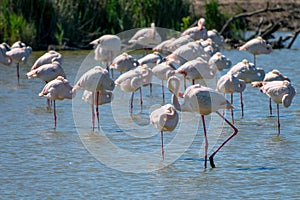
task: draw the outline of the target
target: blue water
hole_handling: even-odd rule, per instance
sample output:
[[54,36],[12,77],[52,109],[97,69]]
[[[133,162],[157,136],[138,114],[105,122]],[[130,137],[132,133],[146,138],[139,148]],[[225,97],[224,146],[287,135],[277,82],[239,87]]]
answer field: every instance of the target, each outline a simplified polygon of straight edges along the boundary
[[[133,115],[128,115],[128,101],[131,94],[121,94],[116,87],[114,103],[100,106],[100,117],[101,131],[92,133],[90,119],[90,106],[80,100],[82,91],[78,91],[75,100],[57,101],[57,130],[53,129],[53,113],[46,110],[46,100],[38,95],[44,85],[39,79],[28,80],[25,76],[32,64],[43,52],[33,52],[26,64],[21,66],[21,85],[17,86],[15,65],[8,67],[1,65],[0,86],[0,132],[1,136],[0,145],[0,191],[1,199],[122,199],[162,198],[179,199],[299,199],[300,171],[299,167],[300,161],[300,107],[299,94],[294,99],[292,105],[288,108],[280,107],[281,123],[281,135],[277,137],[277,117],[269,117],[268,97],[248,85],[244,93],[245,117],[242,119],[237,95],[235,95],[235,124],[240,131],[215,157],[216,168],[203,170],[203,153],[202,149],[203,133],[199,116],[193,114],[181,115],[180,125],[174,132],[165,134],[165,162],[160,161],[160,134],[153,126],[149,125],[149,113],[162,103],[160,85],[154,85],[152,97],[147,86],[143,88],[144,105],[141,112],[137,92],[135,98]],[[300,40],[298,39],[292,49],[275,50],[269,55],[261,55],[257,57],[257,66],[269,71],[276,68],[291,79],[294,86],[299,92],[300,82],[296,75],[300,73]],[[73,85],[79,69],[88,62],[93,66],[93,61],[85,61],[91,51],[78,51],[74,52],[61,52],[63,56],[63,67],[71,84]],[[207,116],[208,131],[210,146],[214,150],[232,131],[228,126],[221,124],[218,115]],[[252,55],[247,52],[222,50],[224,54],[231,59],[234,64],[245,58],[252,61]],[[169,103],[171,95],[167,92],[166,102]],[[276,107],[273,103],[274,112]]]

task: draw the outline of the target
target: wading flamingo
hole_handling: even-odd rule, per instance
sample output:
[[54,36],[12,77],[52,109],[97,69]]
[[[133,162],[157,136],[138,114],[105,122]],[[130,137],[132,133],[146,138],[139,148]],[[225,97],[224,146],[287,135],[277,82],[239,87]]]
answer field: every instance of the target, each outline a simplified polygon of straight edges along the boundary
[[154,47],[153,46],[153,51],[165,52],[169,53],[170,52],[169,49],[169,45],[176,39],[173,37],[160,43]]
[[146,65],[147,67],[152,69],[152,68],[158,64],[159,64],[166,60],[165,59],[162,54],[158,53],[160,52],[155,51],[155,52],[148,54],[139,59],[138,60],[139,65]]
[[200,18],[198,21],[197,26],[195,27],[189,28],[184,31],[181,35],[184,36],[184,35],[188,35],[195,40],[203,39],[207,39],[208,35],[207,33],[207,29],[205,27],[205,20],[204,18]]
[[[231,74],[226,74],[221,77],[220,78],[217,83],[217,91],[221,93],[230,93],[231,97],[231,103],[233,106],[233,93],[237,92],[240,93],[240,101],[242,113],[242,118],[244,115],[244,107],[243,102],[242,93],[245,89],[246,88],[246,84],[243,80],[239,79]],[[234,118],[233,109],[231,109],[232,122],[234,125]]]
[[[109,66],[112,62],[115,57],[120,54],[121,48],[121,40],[117,35],[113,35],[107,34],[109,35],[104,35],[97,39],[89,43],[92,44],[95,46],[95,60],[99,60],[101,63],[101,64],[105,65],[107,70],[109,70]],[[113,71],[111,71],[112,75],[113,78]]]
[[26,62],[32,51],[32,48],[29,46],[25,47],[17,48],[11,48],[11,50],[7,52],[6,53],[6,54],[12,61],[16,63],[17,73],[17,79],[19,85],[19,80],[20,76],[19,71],[19,65],[21,62],[26,63]]
[[237,48],[239,50],[246,50],[252,54],[254,55],[254,64],[256,67],[256,55],[263,54],[270,54],[272,51],[272,47],[271,45],[266,43],[266,42],[263,38],[259,36],[259,37],[252,39],[247,42],[243,45]]
[[122,73],[126,72],[135,68],[139,65],[138,61],[131,55],[130,55],[125,52],[118,56],[113,60],[111,66],[110,64],[110,69],[113,69],[119,71],[121,73]]
[[263,80],[265,76],[265,72],[264,70],[260,68],[256,68],[254,64],[249,62],[249,61],[245,59],[243,60],[232,67],[227,73],[232,74],[236,77],[245,81],[245,83],[250,83],[256,81],[261,81]]
[[[263,82],[279,81],[283,81],[286,80],[290,82],[291,82],[289,78],[278,71],[278,70],[275,69],[271,71],[266,74],[263,80]],[[269,98],[269,106],[270,116],[272,116],[272,100],[273,99]],[[261,86],[261,82],[257,81],[251,83],[252,85],[252,87],[257,87]]]
[[[87,90],[93,93],[92,95],[96,95],[96,99],[99,99],[99,96],[101,92],[105,90],[109,90],[111,91],[113,90],[115,86],[114,81],[110,78],[107,70],[102,68],[99,66],[95,66],[95,67],[89,70],[83,74],[74,86],[72,91],[79,89]],[[99,112],[97,103],[95,104],[95,100],[92,103],[92,128],[94,132],[94,115],[95,117],[94,110],[94,104],[95,106],[96,104],[96,113],[98,125],[98,130],[100,130],[99,119]],[[94,100],[95,99],[93,97],[92,100]],[[98,102],[98,100],[96,100],[96,102]]]
[[215,53],[209,60],[208,63],[209,65],[213,65],[220,71],[225,69],[229,69],[231,67],[232,63],[232,62],[221,53],[219,52]]
[[51,50],[47,52],[38,58],[35,62],[31,68],[31,70],[33,70],[45,64],[48,64],[54,62],[52,61],[56,61],[60,63],[61,65],[62,59],[62,55],[59,53],[53,50]]
[[134,44],[138,44],[142,46],[143,48],[147,48],[152,47],[152,48],[156,45],[158,45],[161,41],[161,37],[157,31],[156,30],[155,23],[151,23],[151,27],[149,28],[144,28],[137,31],[131,38],[128,42]]
[[[204,168],[207,168],[207,159],[208,143],[204,116],[209,114],[215,112],[229,125],[233,128],[234,132],[219,146],[209,158],[211,167],[215,169],[214,157],[219,150],[232,138],[237,134],[238,130],[235,126],[228,121],[223,115],[218,112],[218,109],[233,109],[233,107],[225,98],[222,94],[210,88],[202,86],[198,84],[190,86],[185,90],[184,94],[180,93],[180,80],[175,76],[173,76],[168,79],[168,89],[173,93],[172,102],[176,109],[182,112],[187,112],[198,113],[201,115],[203,126],[204,131],[205,151],[204,164]],[[178,100],[178,96],[183,97],[185,101],[180,105]]]
[[43,96],[50,100],[53,100],[53,104],[54,122],[54,128],[56,128],[56,118],[57,120],[56,113],[56,106],[55,101],[58,100],[68,99],[72,99],[73,96],[72,87],[67,80],[60,76],[57,77],[57,78],[51,81],[45,85],[43,89],[39,94],[39,96]]
[[178,123],[179,119],[179,116],[176,110],[173,105],[169,104],[167,104],[153,111],[150,115],[150,123],[155,125],[155,126],[161,133],[161,150],[162,160],[164,160],[164,149],[163,136],[163,132],[167,131],[169,132],[173,131],[176,127]]
[[220,47],[223,46],[224,42],[224,37],[218,33],[219,32],[215,29],[211,29],[213,30],[208,30],[208,33],[207,31],[208,38],[211,38],[214,43]]
[[280,81],[262,82],[261,85],[260,90],[264,93],[270,98],[277,104],[277,113],[278,131],[278,135],[280,135],[280,126],[279,104],[281,104],[285,107],[289,107],[291,105],[293,97],[296,95],[296,91],[289,81],[285,80],[284,81]]

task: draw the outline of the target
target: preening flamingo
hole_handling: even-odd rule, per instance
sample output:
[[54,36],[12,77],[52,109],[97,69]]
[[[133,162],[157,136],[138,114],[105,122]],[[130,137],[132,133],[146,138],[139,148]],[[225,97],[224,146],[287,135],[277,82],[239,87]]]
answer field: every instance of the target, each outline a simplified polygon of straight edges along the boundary
[[182,34],[182,36],[187,35],[188,35],[195,40],[203,39],[207,39],[208,35],[207,34],[207,29],[205,27],[205,19],[203,18],[201,18],[198,20],[197,27],[194,27],[186,29]]
[[62,76],[58,76],[57,78],[51,81],[45,85],[43,89],[39,94],[39,96],[43,96],[50,100],[53,100],[53,104],[54,122],[54,128],[56,128],[56,118],[57,120],[56,113],[56,106],[55,101],[58,100],[68,99],[72,99],[73,96],[72,87],[69,83],[67,79],[63,78]]
[[192,37],[188,35],[182,35],[184,36],[180,36],[180,37],[175,39],[167,45],[167,49],[171,52],[175,50],[183,45],[184,45],[190,42],[194,41]]
[[281,104],[286,108],[290,106],[292,102],[292,100],[296,94],[296,90],[295,89],[289,81],[285,80],[284,81],[280,81],[262,82],[261,85],[260,90],[264,93],[270,98],[277,104],[277,112],[278,132],[278,136],[280,133],[280,121],[279,108],[279,104]]
[[173,105],[169,104],[167,104],[153,111],[150,115],[150,123],[155,125],[155,126],[161,133],[161,150],[162,160],[164,160],[164,150],[163,133],[167,131],[169,132],[173,131],[176,127],[178,123],[179,119],[179,116],[176,110]]
[[[101,91],[108,90],[112,91],[113,90],[115,86],[114,81],[110,78],[107,70],[102,68],[99,66],[95,66],[95,67],[91,69],[84,73],[73,87],[73,91],[80,89],[87,90],[91,92],[92,92],[94,96],[96,93],[96,99],[98,98],[99,100],[99,95]],[[95,117],[94,110],[94,106],[95,104],[96,106],[96,113],[98,125],[98,130],[100,129],[99,120],[99,115],[98,104],[97,104],[98,100],[96,100],[96,104],[95,103],[95,101],[92,102],[92,127],[94,132],[94,115]],[[94,100],[95,99],[93,97],[92,100]]]
[[167,40],[163,41],[154,47],[153,46],[153,51],[165,52],[169,52],[169,45],[176,39],[173,37]]
[[159,33],[157,31],[155,25],[155,23],[151,23],[151,27],[149,28],[144,28],[137,31],[131,38],[128,42],[134,44],[138,44],[142,46],[144,48],[154,47],[154,46],[159,44],[161,41],[161,37]]
[[113,60],[111,66],[110,64],[110,69],[114,69],[122,73],[126,72],[135,68],[139,65],[138,61],[131,55],[130,55],[125,52],[118,56]]
[[19,80],[20,76],[19,71],[19,65],[21,62],[26,63],[26,62],[32,51],[32,48],[29,46],[25,47],[17,48],[11,48],[11,50],[7,52],[6,53],[6,54],[12,61],[16,63],[17,73],[17,79],[19,85]]
[[165,59],[162,54],[158,53],[160,52],[155,51],[155,52],[148,54],[139,59],[138,58],[138,63],[141,65],[145,65],[149,68],[152,68],[158,64],[159,64],[166,60]]
[[272,51],[272,46],[266,42],[263,38],[259,36],[259,37],[252,39],[247,42],[243,45],[239,47],[238,46],[238,50],[246,50],[252,54],[254,55],[254,64],[256,67],[256,55],[263,54],[270,54]]
[[[263,82],[279,81],[283,81],[286,80],[290,82],[291,82],[289,78],[281,73],[276,69],[275,69],[271,71],[266,74],[263,80]],[[254,81],[256,82],[252,82],[252,87],[259,87],[261,86],[261,82],[259,81]],[[273,99],[269,98],[269,106],[270,116],[272,116],[272,100]]]
[[219,47],[223,46],[224,42],[224,37],[218,33],[219,32],[215,29],[211,29],[213,30],[208,30],[207,34],[209,39],[210,38],[211,38],[213,42],[219,46]]
[[231,67],[232,63],[232,62],[221,53],[219,52],[215,53],[209,60],[208,63],[209,65],[213,65],[220,71],[225,69],[229,69]]
[[[176,109],[182,112],[187,112],[198,113],[201,115],[203,126],[204,131],[205,149],[204,164],[204,168],[207,168],[207,159],[208,143],[205,123],[204,116],[209,114],[215,111],[228,125],[232,127],[234,131],[233,134],[228,137],[213,153],[209,158],[211,167],[214,168],[215,166],[214,161],[214,157],[219,150],[232,138],[238,133],[238,129],[226,119],[223,115],[218,112],[219,109],[233,109],[233,107],[225,98],[222,94],[210,88],[202,86],[198,84],[188,87],[185,91],[183,95],[180,91],[180,80],[175,76],[173,76],[168,79],[168,89],[173,93],[172,98],[172,103]],[[181,104],[179,103],[178,96],[184,98],[184,102]]]
[[[221,93],[230,93],[231,97],[231,104],[233,104],[233,93],[237,92],[240,93],[240,101],[242,113],[242,118],[244,115],[244,109],[243,102],[242,93],[245,89],[246,88],[246,84],[243,80],[239,79],[231,74],[226,74],[219,78],[219,79],[217,83],[217,91]],[[234,122],[234,120],[233,109],[231,109],[232,121],[233,124]]]

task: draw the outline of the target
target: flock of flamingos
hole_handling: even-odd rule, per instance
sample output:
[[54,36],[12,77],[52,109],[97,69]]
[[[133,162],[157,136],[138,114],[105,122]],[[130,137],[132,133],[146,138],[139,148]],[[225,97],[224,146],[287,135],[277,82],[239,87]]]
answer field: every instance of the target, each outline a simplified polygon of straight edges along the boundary
[[[242,95],[247,83],[251,83],[253,87],[257,87],[270,98],[270,112],[272,116],[272,100],[277,104],[278,126],[278,136],[280,133],[279,104],[289,107],[296,92],[289,78],[285,76],[275,69],[267,73],[262,69],[256,68],[256,55],[263,54],[270,54],[273,48],[260,37],[251,40],[237,48],[241,50],[245,50],[254,55],[254,63],[245,59],[233,66],[230,60],[220,53],[224,38],[215,30],[206,30],[205,21],[202,17],[196,27],[190,28],[181,33],[180,37],[162,41],[153,23],[149,28],[139,29],[128,42],[146,47],[153,47],[151,52],[138,59],[125,52],[121,53],[121,39],[115,35],[105,35],[91,42],[95,47],[95,59],[100,61],[106,68],[96,66],[83,74],[76,84],[72,87],[66,78],[62,65],[62,54],[52,50],[47,52],[35,61],[30,71],[26,74],[29,79],[38,78],[47,83],[39,95],[47,98],[47,105],[50,109],[53,103],[54,125],[56,129],[56,117],[55,100],[72,99],[76,90],[80,89],[84,90],[82,99],[92,106],[92,129],[94,130],[95,117],[96,115],[99,129],[99,116],[98,105],[106,104],[111,102],[114,88],[119,86],[122,92],[131,92],[132,94],[129,105],[129,112],[132,112],[134,92],[138,90],[142,99],[141,87],[147,85],[151,85],[152,76],[155,76],[162,81],[162,97],[164,100],[164,81],[166,81],[168,90],[172,93],[172,104],[166,104],[153,111],[150,116],[150,121],[161,133],[161,148],[162,160],[164,159],[163,132],[172,131],[176,128],[179,120],[179,112],[195,112],[201,115],[204,132],[205,152],[204,165],[207,169],[207,160],[209,159],[211,167],[215,167],[214,156],[226,143],[238,133],[238,129],[234,126],[233,105],[233,93],[240,93],[241,111],[244,116]],[[233,130],[232,134],[219,146],[213,154],[207,157],[208,142],[205,121],[204,117],[215,111]],[[0,46],[0,62],[5,65],[10,65],[13,61],[17,66],[17,79],[19,84],[19,64],[26,61],[32,51],[30,47],[19,41],[10,46],[3,42]],[[205,85],[205,80],[216,78],[216,72],[221,70],[229,70],[226,74],[218,79],[216,88],[211,88]],[[226,119],[219,109],[231,109],[231,120]],[[225,92],[231,94],[231,101],[227,100],[224,96]],[[120,75],[114,79],[113,69],[119,71]],[[191,85],[187,86],[186,79],[191,80]],[[180,88],[183,81],[184,93]],[[196,84],[200,79],[202,84]]]

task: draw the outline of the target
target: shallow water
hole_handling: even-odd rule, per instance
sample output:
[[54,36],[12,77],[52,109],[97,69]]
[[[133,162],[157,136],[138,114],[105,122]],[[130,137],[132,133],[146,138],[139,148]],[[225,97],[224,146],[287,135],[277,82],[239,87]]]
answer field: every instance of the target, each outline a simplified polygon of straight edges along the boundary
[[[300,124],[300,111],[299,94],[294,99],[292,104],[288,109],[280,106],[281,124],[281,135],[277,137],[277,117],[269,117],[268,97],[248,85],[244,93],[245,117],[241,119],[241,113],[238,100],[239,96],[235,94],[235,124],[240,132],[214,157],[217,168],[204,170],[202,152],[203,132],[199,116],[192,114],[181,114],[179,126],[173,133],[165,133],[165,161],[161,163],[160,150],[160,134],[153,126],[149,125],[149,113],[162,103],[160,85],[154,84],[152,97],[147,86],[143,88],[143,108],[141,112],[137,92],[135,98],[133,116],[128,113],[128,101],[131,94],[122,94],[116,87],[112,104],[100,106],[100,116],[101,132],[92,133],[90,118],[90,106],[80,100],[82,92],[78,91],[74,100],[57,101],[57,129],[53,130],[53,113],[46,110],[46,100],[37,95],[45,85],[38,79],[27,80],[25,76],[31,65],[43,52],[33,52],[27,64],[21,66],[21,74],[20,87],[16,83],[16,70],[14,66],[7,67],[0,64],[1,73],[0,84],[1,140],[0,189],[1,199],[96,199],[105,198],[109,199],[124,198],[136,199],[164,197],[170,199],[180,198],[195,199],[245,199],[299,199],[300,172],[299,168]],[[261,55],[257,57],[257,65],[268,71],[276,68],[289,77],[299,92],[300,84],[297,76],[300,72],[300,42],[298,39],[291,50],[275,50],[271,55]],[[63,65],[69,81],[73,84],[83,62],[90,68],[95,63],[87,58],[89,51],[63,52]],[[227,125],[223,125],[216,114],[206,117],[210,148],[215,149],[232,131]],[[231,59],[234,64],[245,58],[253,60],[251,53],[233,51],[221,51]],[[166,103],[170,103],[171,95],[167,92]],[[273,103],[274,113],[276,107]]]

